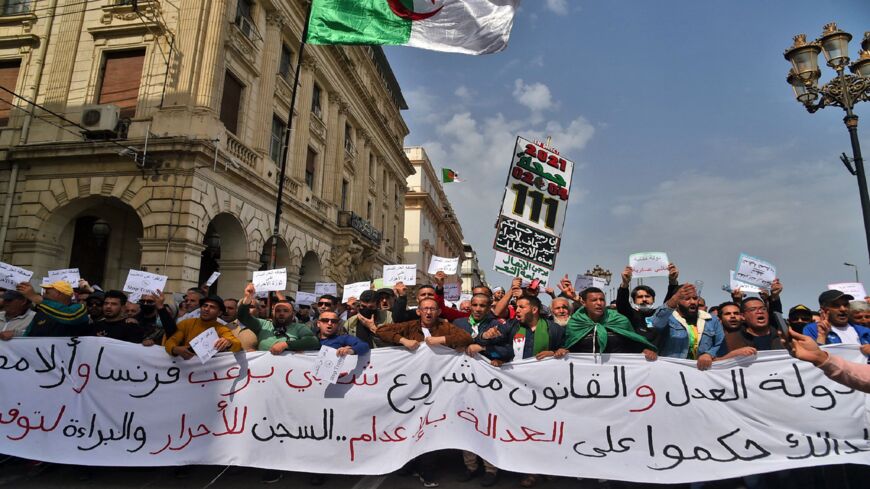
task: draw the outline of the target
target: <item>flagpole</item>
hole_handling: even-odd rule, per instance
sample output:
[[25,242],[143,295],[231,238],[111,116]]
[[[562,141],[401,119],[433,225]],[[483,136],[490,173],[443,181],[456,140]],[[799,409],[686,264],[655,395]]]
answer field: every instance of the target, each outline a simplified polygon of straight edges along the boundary
[[270,269],[275,269],[277,264],[277,248],[279,236],[282,211],[282,205],[285,182],[287,160],[288,160],[295,106],[298,92],[300,75],[307,35],[313,0],[308,2],[308,10],[305,16],[299,48],[290,104],[288,123],[285,134],[285,138],[280,173],[279,177],[271,251],[270,262]]

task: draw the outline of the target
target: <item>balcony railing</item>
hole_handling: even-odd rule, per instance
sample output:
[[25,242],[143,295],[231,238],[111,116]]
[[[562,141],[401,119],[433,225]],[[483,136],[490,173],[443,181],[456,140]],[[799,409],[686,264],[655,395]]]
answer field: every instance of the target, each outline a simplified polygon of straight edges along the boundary
[[29,13],[35,0],[7,0],[0,5],[0,16],[11,16]]
[[354,229],[357,231],[364,237],[376,245],[380,245],[382,238],[382,233],[375,228],[370,222],[350,211],[340,211],[338,214],[338,227],[349,227]]
[[229,132],[226,133],[227,139],[226,147],[229,153],[250,168],[256,169],[258,155],[233,135]]

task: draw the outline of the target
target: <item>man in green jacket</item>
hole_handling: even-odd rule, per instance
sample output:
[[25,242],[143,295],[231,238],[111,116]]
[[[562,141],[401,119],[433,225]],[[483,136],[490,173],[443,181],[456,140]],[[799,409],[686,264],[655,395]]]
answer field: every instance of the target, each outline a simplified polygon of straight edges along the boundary
[[269,351],[273,354],[277,355],[287,350],[296,351],[320,349],[320,343],[318,339],[306,325],[293,322],[293,308],[287,300],[280,300],[273,304],[272,313],[272,320],[251,317],[249,305],[254,304],[256,295],[256,291],[253,284],[249,283],[246,288],[244,298],[239,302],[238,315],[238,320],[258,336],[258,351]]

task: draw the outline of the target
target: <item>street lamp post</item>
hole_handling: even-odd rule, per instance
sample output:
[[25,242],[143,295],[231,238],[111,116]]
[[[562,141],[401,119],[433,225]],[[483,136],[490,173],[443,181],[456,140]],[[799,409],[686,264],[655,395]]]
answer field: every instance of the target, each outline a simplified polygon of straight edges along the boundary
[[[857,133],[858,117],[852,110],[856,103],[870,100],[870,31],[866,32],[862,41],[859,59],[849,66],[853,74],[845,74],[845,67],[849,65],[848,44],[853,35],[839,29],[834,22],[824,26],[822,37],[808,43],[805,33],[795,36],[793,45],[785,50],[784,57],[793,65],[786,80],[793,88],[796,98],[811,113],[828,106],[838,106],[846,112],[844,122],[849,132],[853,156],[851,160],[844,154],[840,157],[847,169],[858,181],[868,252],[870,257],[870,197],[868,193],[866,177]],[[818,57],[820,53],[824,53],[828,66],[836,71],[836,77],[819,88],[818,81],[821,76],[821,71],[818,66]]]
[[856,283],[860,283],[859,274],[857,265],[846,262],[844,262],[844,266],[853,267],[855,272],[855,279]]

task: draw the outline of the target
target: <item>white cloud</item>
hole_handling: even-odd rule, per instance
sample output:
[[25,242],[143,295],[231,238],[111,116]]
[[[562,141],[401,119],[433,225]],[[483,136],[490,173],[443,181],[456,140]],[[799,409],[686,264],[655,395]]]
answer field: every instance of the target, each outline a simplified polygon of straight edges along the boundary
[[469,102],[474,98],[474,93],[468,87],[464,85],[459,85],[454,92],[457,97],[464,102]]
[[516,79],[514,85],[513,95],[517,102],[525,106],[533,112],[540,112],[552,108],[554,105],[549,87],[542,83],[537,83],[527,84],[521,79]]
[[551,11],[557,14],[562,15],[566,15],[569,11],[568,3],[567,0],[546,0],[546,7]]

